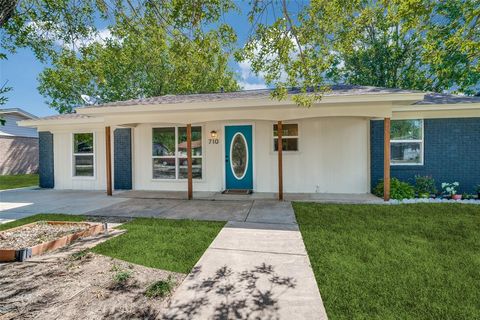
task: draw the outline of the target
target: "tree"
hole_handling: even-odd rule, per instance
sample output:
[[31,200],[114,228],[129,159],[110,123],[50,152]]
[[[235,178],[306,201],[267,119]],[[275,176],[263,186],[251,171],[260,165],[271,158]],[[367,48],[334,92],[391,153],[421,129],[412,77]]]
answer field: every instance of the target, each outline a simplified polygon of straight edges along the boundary
[[281,99],[286,96],[288,87],[299,87],[304,94],[294,97],[299,104],[308,106],[314,101],[320,99],[328,84],[333,82],[436,91],[450,90],[470,94],[477,90],[480,83],[480,38],[479,16],[480,4],[479,0],[446,1],[424,0],[382,0],[378,1],[358,0],[314,0],[299,9],[284,0],[256,1],[249,15],[253,31],[245,47],[236,54],[238,61],[250,60],[254,72],[264,75],[267,84],[275,86],[274,96]]
[[[103,102],[161,95],[225,90],[230,91],[238,89],[234,74],[228,67],[228,60],[236,38],[232,28],[218,22],[224,11],[234,9],[232,3],[227,0],[190,1],[186,0],[169,2],[147,1],[133,4],[129,1],[117,1],[113,7],[110,1],[86,1],[80,2],[64,0],[38,1],[30,0],[34,10],[22,12],[28,19],[18,12],[4,27],[10,45],[4,42],[4,46],[12,51],[19,47],[30,47],[39,59],[52,65],[39,75],[39,90],[48,100],[49,105],[60,112],[71,112],[74,107],[85,104],[85,100],[92,102]],[[99,30],[95,18],[97,14],[111,22],[107,29]],[[20,5],[27,8],[26,0]],[[206,24],[211,26],[205,31]]]
[[[0,106],[6,104],[7,100],[8,102],[8,97],[4,95],[8,92],[11,91],[12,88],[8,86],[6,81],[4,84],[0,86]],[[5,120],[1,115],[0,118],[0,125],[5,125]],[[1,53],[0,54],[0,60],[6,59],[6,55]]]

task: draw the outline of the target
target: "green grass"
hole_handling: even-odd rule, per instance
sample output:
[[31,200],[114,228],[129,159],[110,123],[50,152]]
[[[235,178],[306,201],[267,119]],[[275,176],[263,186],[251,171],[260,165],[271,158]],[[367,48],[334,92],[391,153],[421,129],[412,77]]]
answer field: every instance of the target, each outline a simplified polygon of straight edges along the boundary
[[480,319],[480,206],[448,204],[388,205],[329,205],[294,203],[294,209],[329,319]]
[[137,264],[160,269],[183,273],[189,273],[193,267],[224,225],[224,222],[214,222],[183,220],[169,220],[149,218],[139,218],[125,224],[119,228],[126,229],[126,233],[100,244],[91,250],[94,252]]
[[11,189],[25,187],[33,186],[37,186],[39,185],[39,181],[38,174],[26,174],[24,175],[1,175],[0,178],[0,190]]
[[84,216],[75,215],[57,214],[39,214],[12,221],[4,224],[0,224],[0,231],[15,227],[34,222],[39,221],[72,221],[76,222],[85,220]]

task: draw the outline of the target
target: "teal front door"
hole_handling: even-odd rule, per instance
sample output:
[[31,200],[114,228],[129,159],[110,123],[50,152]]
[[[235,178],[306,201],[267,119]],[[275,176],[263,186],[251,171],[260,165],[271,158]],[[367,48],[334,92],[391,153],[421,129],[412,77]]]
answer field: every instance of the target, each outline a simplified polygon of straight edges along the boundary
[[244,189],[249,190],[253,189],[253,178],[252,129],[252,125],[234,125],[234,126],[225,126],[225,155],[226,189]]

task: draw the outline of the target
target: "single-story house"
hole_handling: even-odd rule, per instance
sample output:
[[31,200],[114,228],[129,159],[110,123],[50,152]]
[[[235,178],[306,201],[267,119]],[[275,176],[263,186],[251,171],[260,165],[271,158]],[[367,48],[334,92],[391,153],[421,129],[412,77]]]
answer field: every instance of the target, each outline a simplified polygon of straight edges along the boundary
[[36,173],[38,169],[38,134],[36,128],[21,127],[17,125],[17,121],[28,120],[34,120],[39,119],[35,116],[20,108],[5,108],[0,110],[0,117],[5,121],[4,125],[0,125],[0,175],[21,174],[25,174]]
[[[346,85],[334,85],[319,101],[308,108],[299,107],[290,99],[282,101],[270,99],[270,90],[256,90],[235,92],[180,95],[172,95],[108,103],[77,108],[75,113],[22,121],[20,125],[38,128],[40,143],[40,183],[42,187],[61,189],[107,190],[110,195],[112,189],[179,191],[203,191],[218,192],[230,189],[251,190],[255,192],[277,192],[280,198],[284,193],[370,193],[373,186],[381,179],[386,178],[386,190],[391,176],[410,181],[417,175],[432,175],[438,183],[458,181],[462,192],[473,192],[474,186],[480,183],[480,98],[406,90]],[[290,96],[299,92],[292,90]]]

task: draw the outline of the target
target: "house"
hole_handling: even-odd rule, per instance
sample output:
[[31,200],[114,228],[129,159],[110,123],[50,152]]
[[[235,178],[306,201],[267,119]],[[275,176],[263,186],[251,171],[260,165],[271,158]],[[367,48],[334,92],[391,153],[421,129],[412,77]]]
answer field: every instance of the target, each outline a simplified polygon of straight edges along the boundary
[[[284,193],[369,193],[378,180],[386,178],[387,199],[390,176],[412,181],[416,174],[433,176],[438,183],[458,181],[462,191],[473,193],[473,187],[480,182],[480,97],[467,97],[407,90],[345,85],[334,85],[323,97],[321,101],[308,108],[299,107],[291,100],[278,101],[270,99],[270,90],[256,90],[235,92],[164,96],[94,105],[77,108],[75,113],[22,121],[21,126],[38,128],[40,136],[40,183],[42,187],[62,189],[110,190],[115,189],[187,191],[191,195],[192,190],[217,192],[229,189],[252,190],[256,192],[276,192],[281,198]],[[291,90],[290,95],[299,94],[296,90]]]
[[38,134],[36,128],[21,127],[17,125],[17,121],[28,120],[35,120],[39,118],[19,108],[7,108],[5,109],[0,109],[0,118],[5,119],[5,124],[0,126],[0,175],[15,174],[25,174],[36,173],[38,169]]

